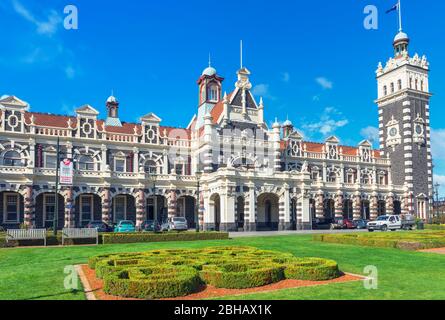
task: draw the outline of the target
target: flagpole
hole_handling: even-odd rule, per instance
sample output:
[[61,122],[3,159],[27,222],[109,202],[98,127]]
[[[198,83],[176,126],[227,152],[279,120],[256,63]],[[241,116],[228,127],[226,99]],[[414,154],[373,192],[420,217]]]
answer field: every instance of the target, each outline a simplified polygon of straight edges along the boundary
[[402,24],[402,20],[401,5],[401,0],[399,0],[398,4],[399,18],[399,31],[401,32],[403,31]]

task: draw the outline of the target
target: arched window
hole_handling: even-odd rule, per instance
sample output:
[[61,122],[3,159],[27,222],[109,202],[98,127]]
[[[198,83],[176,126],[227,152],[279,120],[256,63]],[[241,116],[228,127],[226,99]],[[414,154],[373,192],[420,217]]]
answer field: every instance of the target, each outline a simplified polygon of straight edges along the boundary
[[218,101],[219,97],[218,96],[218,87],[215,85],[211,85],[208,89],[208,100],[211,101]]
[[23,165],[20,153],[16,151],[12,150],[11,151],[7,151],[4,155],[4,158],[3,165],[8,166],[16,167],[23,166]]
[[96,170],[95,169],[95,164],[94,159],[90,156],[84,155],[79,158],[78,167],[79,170],[92,171]]
[[155,162],[156,161],[151,160],[147,160],[144,165],[144,172],[147,173],[152,174],[156,174],[157,172],[157,166]]

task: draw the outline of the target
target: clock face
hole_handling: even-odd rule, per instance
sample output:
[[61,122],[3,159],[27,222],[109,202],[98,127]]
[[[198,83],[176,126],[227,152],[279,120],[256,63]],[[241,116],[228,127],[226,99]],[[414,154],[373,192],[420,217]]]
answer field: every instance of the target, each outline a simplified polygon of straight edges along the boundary
[[418,135],[422,135],[423,133],[423,129],[421,125],[417,125],[415,129],[415,130]]
[[391,128],[389,133],[391,137],[395,137],[396,136],[398,132],[396,128]]

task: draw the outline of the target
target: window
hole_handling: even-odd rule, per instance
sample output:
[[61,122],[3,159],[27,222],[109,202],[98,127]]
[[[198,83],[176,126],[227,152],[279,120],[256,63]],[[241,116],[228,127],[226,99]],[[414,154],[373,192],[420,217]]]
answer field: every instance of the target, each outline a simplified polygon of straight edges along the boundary
[[385,97],[388,93],[387,87],[386,84],[383,88],[384,93]]
[[330,172],[328,175],[328,182],[331,183],[336,183],[337,181],[337,174],[334,172]]
[[354,173],[350,172],[348,173],[347,174],[347,183],[350,184],[354,184],[355,182],[355,178]]
[[96,170],[95,169],[95,164],[94,159],[90,156],[81,156],[79,160],[79,170],[92,171]]
[[57,165],[57,158],[56,154],[49,153],[51,154],[45,153],[45,168],[52,169],[56,169]]
[[126,220],[126,197],[124,196],[116,196],[114,200],[114,222],[118,222],[122,220]]
[[208,100],[213,101],[218,101],[218,88],[215,84],[208,89]]
[[311,174],[313,182],[314,181],[318,181],[319,179],[319,171],[313,171]]
[[411,76],[410,79],[410,86],[409,84],[411,90],[413,87],[413,80]]
[[395,88],[394,83],[391,83],[391,93],[394,93],[395,92]]
[[4,196],[4,218],[3,216],[4,223],[19,223],[20,199],[18,194],[5,193]]
[[83,226],[87,224],[89,222],[93,220],[93,197],[89,195],[83,195],[85,196],[80,196],[80,205],[81,225]]
[[125,172],[126,170],[126,161],[127,160],[118,158],[119,159],[115,159],[115,168],[114,166],[115,172]]
[[421,91],[424,91],[424,82],[425,81],[421,80]]
[[378,180],[379,185],[386,185],[386,179],[384,175],[379,175]]
[[177,175],[182,175],[183,173],[183,169],[184,165],[182,164],[176,164],[175,167],[175,171]]
[[418,79],[416,79],[415,82],[415,90],[418,90]]
[[398,80],[398,90],[402,90],[402,81],[400,80]]
[[372,179],[371,179],[369,174],[365,174],[364,176],[363,174],[362,180],[362,184],[366,185],[370,185],[372,181]]
[[7,151],[4,156],[4,160],[3,164],[6,166],[16,167],[21,166],[22,166],[22,162],[21,155],[16,151]]
[[44,221],[46,222],[45,225],[52,225],[53,220],[54,222],[55,206],[55,195],[44,195]]
[[157,167],[156,163],[152,160],[147,160],[145,163],[144,167],[144,171],[147,173],[152,174],[156,174],[157,172]]

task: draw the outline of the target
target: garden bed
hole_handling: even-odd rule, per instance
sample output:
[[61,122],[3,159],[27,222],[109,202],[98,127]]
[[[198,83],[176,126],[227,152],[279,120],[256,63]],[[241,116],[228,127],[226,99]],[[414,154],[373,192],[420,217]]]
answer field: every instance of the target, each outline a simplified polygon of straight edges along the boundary
[[445,247],[445,231],[418,231],[414,232],[387,232],[351,234],[319,234],[313,236],[313,240],[330,243],[345,244],[379,247],[395,248],[397,249],[413,251]]
[[[247,247],[224,247],[195,250],[157,250],[139,253],[130,253],[106,255],[89,258],[88,268],[94,271],[93,287],[100,286],[105,294],[122,298],[153,299],[208,296],[210,291],[218,296],[230,294],[245,293],[241,290],[250,290],[262,287],[266,290],[276,290],[280,288],[310,285],[324,281],[330,281],[340,278],[342,275],[336,262],[328,259],[310,258],[297,258],[291,254],[268,251]],[[343,281],[350,281],[351,277],[345,277]],[[84,270],[86,274],[92,274],[88,270]]]

